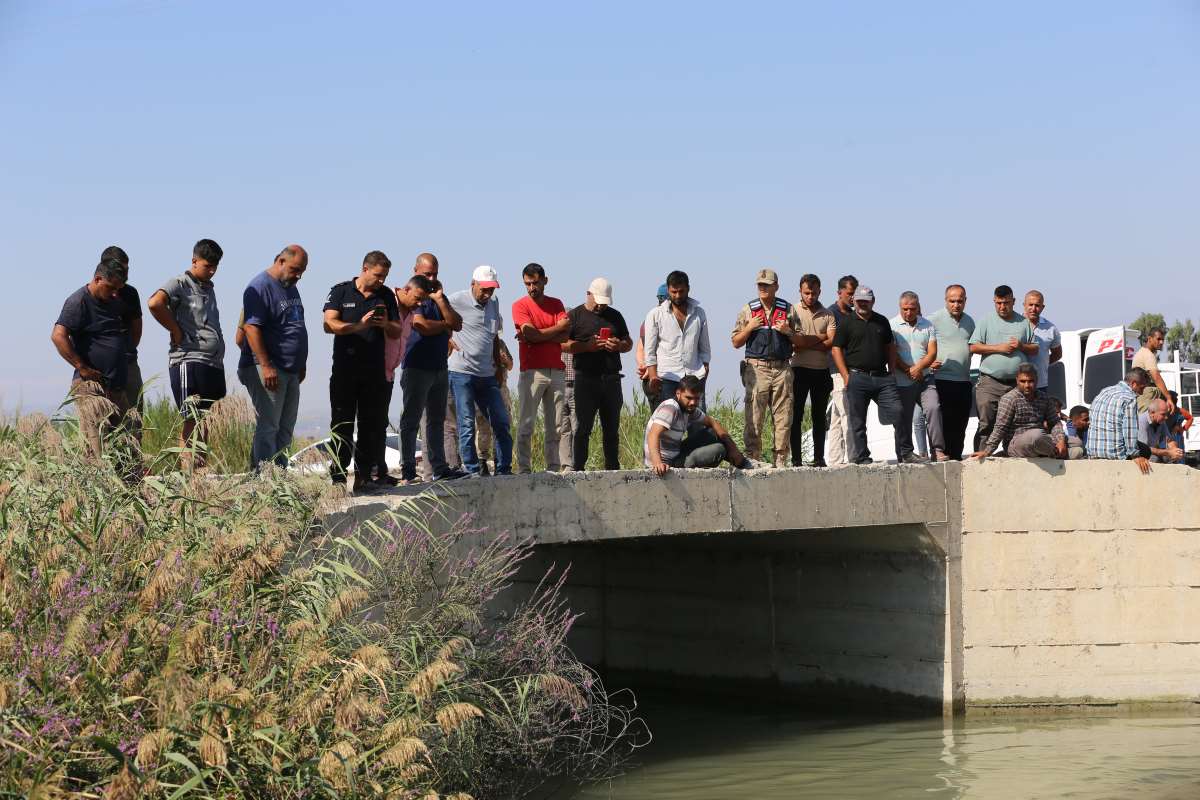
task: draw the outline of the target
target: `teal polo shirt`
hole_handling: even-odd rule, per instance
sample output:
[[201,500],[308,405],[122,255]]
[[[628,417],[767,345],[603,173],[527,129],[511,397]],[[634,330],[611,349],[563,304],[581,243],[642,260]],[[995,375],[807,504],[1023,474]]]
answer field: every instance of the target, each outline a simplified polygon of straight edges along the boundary
[[[1015,337],[1019,343],[1026,344],[1035,342],[1032,327],[1026,318],[1015,313],[1010,319],[1006,320],[1000,318],[993,310],[979,322],[970,340],[971,344],[997,345],[1007,342],[1010,338]],[[980,364],[980,373],[1002,381],[1015,381],[1018,367],[1022,364],[1029,362],[1027,356],[1018,349],[1009,354],[990,354],[983,357]]]
[[965,313],[956,321],[946,309],[942,308],[932,314],[928,319],[936,331],[938,346],[938,359],[943,365],[934,373],[935,380],[963,382],[969,382],[971,358],[969,343],[976,328],[975,322],[971,316]]

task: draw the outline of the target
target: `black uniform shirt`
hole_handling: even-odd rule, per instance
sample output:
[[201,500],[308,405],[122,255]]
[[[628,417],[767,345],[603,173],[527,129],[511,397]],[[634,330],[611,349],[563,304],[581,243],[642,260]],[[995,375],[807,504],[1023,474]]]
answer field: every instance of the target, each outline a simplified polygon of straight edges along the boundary
[[[334,335],[333,358],[333,369],[335,373],[345,370],[360,371],[362,376],[373,376],[377,373],[383,380],[385,341],[386,333],[380,328],[370,328],[353,334]],[[389,320],[397,320],[399,316],[394,293],[383,285],[365,297],[358,289],[353,279],[334,285],[331,289],[324,306],[323,311],[337,310],[341,322],[358,323],[369,310],[382,305]]]
[[870,371],[881,371],[888,367],[888,346],[894,342],[894,336],[889,319],[873,311],[868,319],[864,320],[856,314],[846,314],[838,321],[833,346],[842,348],[844,360],[848,368]]

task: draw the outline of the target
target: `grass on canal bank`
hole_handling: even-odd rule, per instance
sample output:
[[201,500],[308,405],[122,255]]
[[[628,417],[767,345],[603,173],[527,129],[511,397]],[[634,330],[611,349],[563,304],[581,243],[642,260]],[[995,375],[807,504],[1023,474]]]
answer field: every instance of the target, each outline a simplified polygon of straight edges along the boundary
[[[418,498],[397,513],[335,536],[313,524],[329,499],[324,481],[269,471],[261,476],[189,477],[168,468],[171,434],[158,407],[146,414],[146,457],[158,473],[130,485],[108,463],[87,460],[77,436],[36,416],[0,421],[0,796],[138,798],[414,798],[521,797],[559,783],[602,779],[614,774],[645,733],[630,710],[614,703],[596,677],[563,644],[574,617],[563,603],[554,577],[505,620],[490,619],[486,610],[530,550],[499,535],[466,553],[458,542],[471,532],[471,520],[460,520],[442,535],[425,523],[440,510],[429,498]],[[232,426],[214,440],[213,461],[239,462],[244,432]]]

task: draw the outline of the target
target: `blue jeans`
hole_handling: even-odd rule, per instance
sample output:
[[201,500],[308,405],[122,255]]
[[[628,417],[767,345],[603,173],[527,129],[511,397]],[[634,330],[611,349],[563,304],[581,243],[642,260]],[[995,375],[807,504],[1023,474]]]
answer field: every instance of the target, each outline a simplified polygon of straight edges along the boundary
[[477,376],[461,372],[449,371],[449,381],[455,402],[460,454],[464,470],[471,474],[479,474],[481,467],[475,443],[475,420],[477,407],[492,428],[496,444],[496,474],[511,474],[513,443],[510,428],[510,419],[495,376]]
[[252,446],[250,469],[256,471],[261,463],[272,462],[284,468],[288,463],[288,449],[291,444],[298,411],[300,388],[299,374],[277,370],[278,384],[276,391],[268,391],[262,383],[260,371],[256,365],[238,370],[239,381],[246,387],[255,410],[256,423]]

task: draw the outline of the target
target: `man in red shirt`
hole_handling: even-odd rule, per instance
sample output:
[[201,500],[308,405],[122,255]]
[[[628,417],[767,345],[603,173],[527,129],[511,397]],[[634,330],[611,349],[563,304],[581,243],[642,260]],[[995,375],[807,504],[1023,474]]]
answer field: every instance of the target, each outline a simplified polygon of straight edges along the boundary
[[518,473],[531,473],[531,442],[537,412],[540,405],[543,414],[545,463],[548,471],[557,472],[571,466],[559,463],[559,431],[565,411],[565,366],[562,359],[560,343],[566,340],[569,324],[563,303],[558,299],[546,296],[544,292],[548,280],[542,266],[531,262],[523,270],[523,281],[528,295],[517,300],[512,307],[512,317],[519,346],[519,366],[518,395],[519,417],[515,456]]

